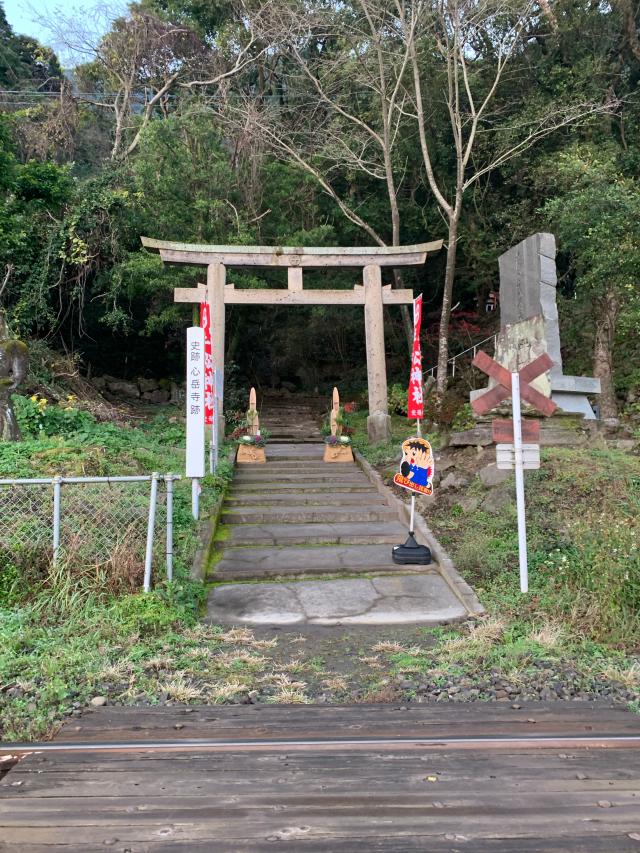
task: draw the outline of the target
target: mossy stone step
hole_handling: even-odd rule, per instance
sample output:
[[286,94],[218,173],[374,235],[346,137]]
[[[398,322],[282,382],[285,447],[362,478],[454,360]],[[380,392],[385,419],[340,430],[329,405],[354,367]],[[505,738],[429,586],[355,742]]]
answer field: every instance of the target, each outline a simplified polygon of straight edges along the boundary
[[387,505],[371,506],[365,502],[363,506],[355,507],[348,506],[310,505],[301,506],[294,504],[287,504],[279,506],[258,506],[254,507],[245,505],[237,508],[225,506],[221,515],[221,522],[226,523],[286,523],[309,522],[341,521],[350,522],[371,522],[397,519],[397,512]]
[[224,527],[225,539],[216,543],[217,549],[253,546],[276,545],[304,545],[314,543],[321,543],[326,545],[339,544],[399,544],[405,540],[407,533],[406,526],[399,521],[354,523],[350,522],[281,523],[229,525]]
[[[299,473],[302,466],[304,467],[304,471],[336,477],[338,474],[355,472],[359,474],[360,470],[353,462],[341,463],[325,463],[322,461],[312,462],[296,460],[284,461],[268,461],[263,465],[261,465],[260,472],[266,471],[285,474],[290,473]],[[243,472],[247,469],[242,468]]]
[[[328,497],[326,493],[322,492],[309,493],[305,491],[274,492],[270,490],[262,492],[255,492],[235,491],[228,495],[226,499],[225,508],[250,507],[259,505],[290,504],[300,505],[317,504],[326,506]],[[331,498],[331,504],[337,506],[347,505],[388,506],[387,501],[376,490],[372,489],[368,492],[336,492]]]
[[[323,574],[321,575],[360,574],[383,572],[389,574],[411,572],[410,567],[394,565],[391,556],[391,546],[387,544],[368,544],[364,545],[344,545],[309,547],[299,546],[241,547],[226,549],[216,564],[212,580],[257,580],[270,577]],[[418,573],[435,571],[437,567],[433,565],[415,568]]]
[[[233,482],[240,484],[256,482],[272,482],[276,479],[283,482],[324,481],[331,483],[336,480],[336,475],[329,470],[325,471],[307,470],[274,473],[262,465],[241,466]],[[358,468],[354,467],[347,472],[341,472],[339,476],[341,482],[370,484],[370,482]]]
[[370,483],[359,483],[353,484],[349,483],[318,481],[282,482],[272,481],[259,481],[240,484],[232,487],[231,495],[246,494],[248,499],[256,495],[267,495],[272,491],[276,492],[289,491],[292,495],[297,492],[302,491],[308,494],[323,494],[329,497],[333,493],[343,493],[378,494],[377,490],[372,490]]

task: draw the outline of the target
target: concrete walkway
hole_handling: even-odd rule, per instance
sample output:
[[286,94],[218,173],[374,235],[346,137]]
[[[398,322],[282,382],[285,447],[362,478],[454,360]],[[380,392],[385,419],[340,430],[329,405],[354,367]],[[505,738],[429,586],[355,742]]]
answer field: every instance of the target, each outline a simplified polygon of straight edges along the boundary
[[229,584],[218,587],[210,600],[206,620],[213,622],[229,622],[257,625],[262,624],[291,625],[301,623],[323,625],[376,625],[419,623],[429,625],[462,618],[467,615],[466,611],[437,572],[433,571],[419,575],[402,575],[367,578],[306,581],[289,583]]
[[339,464],[323,463],[324,444],[308,442],[270,443],[267,448],[267,464],[239,465],[229,494],[223,506],[207,580],[218,582],[208,596],[207,622],[249,624],[399,624],[416,622],[430,624],[464,618],[470,614],[462,598],[454,593],[456,587],[436,563],[426,566],[397,566],[391,559],[391,545],[402,543],[407,535],[406,523],[401,523],[396,498],[371,480],[357,463]]

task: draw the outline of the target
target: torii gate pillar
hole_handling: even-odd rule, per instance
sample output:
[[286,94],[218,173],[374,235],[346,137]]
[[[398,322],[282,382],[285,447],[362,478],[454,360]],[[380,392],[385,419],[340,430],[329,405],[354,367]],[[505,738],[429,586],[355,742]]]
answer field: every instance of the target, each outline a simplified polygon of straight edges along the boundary
[[207,275],[206,296],[210,311],[212,334],[212,352],[214,369],[218,378],[217,383],[222,390],[220,397],[216,402],[215,410],[218,421],[218,435],[223,438],[225,434],[225,423],[223,402],[224,398],[224,367],[225,345],[225,298],[226,268],[224,264],[218,263],[212,263],[207,266]]
[[391,419],[388,413],[388,402],[386,370],[381,270],[379,265],[366,265],[363,270],[363,277],[365,301],[365,335],[367,359],[369,414],[367,421],[368,438],[372,442],[382,442],[391,439]]

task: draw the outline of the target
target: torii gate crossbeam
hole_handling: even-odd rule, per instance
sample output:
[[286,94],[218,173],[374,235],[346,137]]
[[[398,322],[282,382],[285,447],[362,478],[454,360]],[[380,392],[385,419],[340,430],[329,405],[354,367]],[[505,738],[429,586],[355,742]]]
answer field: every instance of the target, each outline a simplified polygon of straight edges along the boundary
[[[387,440],[391,435],[388,408],[384,337],[383,306],[409,304],[413,301],[413,291],[406,289],[392,289],[390,285],[382,286],[381,267],[392,267],[423,265],[429,253],[439,251],[443,241],[400,247],[369,247],[365,248],[226,246],[175,243],[142,237],[143,246],[158,252],[165,263],[206,266],[208,281],[193,288],[175,288],[174,301],[192,303],[208,300],[210,306],[213,335],[213,358],[215,368],[224,374],[225,304],[283,305],[364,305],[369,399],[368,435],[371,442]],[[288,289],[237,289],[226,281],[226,266],[287,267]],[[358,267],[362,269],[363,285],[356,285],[353,290],[303,289],[303,268]],[[225,429],[221,416],[221,430]]]

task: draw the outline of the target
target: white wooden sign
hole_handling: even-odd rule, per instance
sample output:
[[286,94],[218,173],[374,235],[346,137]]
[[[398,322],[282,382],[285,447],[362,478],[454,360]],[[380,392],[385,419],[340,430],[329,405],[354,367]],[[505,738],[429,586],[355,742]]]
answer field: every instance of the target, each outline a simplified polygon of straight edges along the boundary
[[204,353],[205,339],[204,330],[200,327],[188,327],[187,331],[186,382],[186,476],[190,478],[201,478],[205,476],[205,372]]
[[[507,470],[513,470],[515,467],[515,448],[514,444],[498,443],[496,446],[496,464],[498,469]],[[528,444],[522,443],[522,457],[524,469],[540,469],[540,446],[537,444]]]

